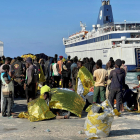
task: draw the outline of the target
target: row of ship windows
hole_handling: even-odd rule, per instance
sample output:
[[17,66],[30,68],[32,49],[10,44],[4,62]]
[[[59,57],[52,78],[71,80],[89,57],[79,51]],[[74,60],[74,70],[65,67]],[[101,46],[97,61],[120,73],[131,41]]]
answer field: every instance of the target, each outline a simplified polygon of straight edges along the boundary
[[91,39],[84,41],[80,41],[82,42],[75,43],[68,45],[65,46],[67,47],[72,47],[82,45],[91,43],[96,42],[98,42],[106,40],[111,39],[111,35],[107,35],[103,36]]

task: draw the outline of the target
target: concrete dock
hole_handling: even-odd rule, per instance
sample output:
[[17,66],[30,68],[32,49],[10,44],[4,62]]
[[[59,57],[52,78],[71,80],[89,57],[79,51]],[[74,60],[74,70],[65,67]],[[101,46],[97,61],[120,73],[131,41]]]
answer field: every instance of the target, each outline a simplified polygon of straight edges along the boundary
[[[33,140],[83,140],[87,139],[85,134],[81,134],[77,133],[84,130],[84,125],[86,117],[85,113],[82,118],[74,117],[75,116],[72,117],[68,120],[57,120],[55,119],[37,122],[28,122],[30,121],[26,119],[14,118],[5,118],[0,115],[0,140],[28,140],[26,139]],[[110,136],[106,138],[102,138],[101,140],[139,140],[140,138],[140,114],[126,112],[122,114],[122,117],[115,117],[113,122],[112,127],[110,134]],[[14,109],[17,113],[20,111],[25,111],[26,109],[26,100],[16,100],[15,102],[16,106]],[[51,132],[47,132],[47,129],[51,130],[49,131]]]

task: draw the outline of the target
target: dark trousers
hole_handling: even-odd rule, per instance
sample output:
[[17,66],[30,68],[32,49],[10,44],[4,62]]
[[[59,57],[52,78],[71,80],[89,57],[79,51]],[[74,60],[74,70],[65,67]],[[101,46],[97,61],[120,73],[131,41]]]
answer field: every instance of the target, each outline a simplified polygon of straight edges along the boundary
[[5,116],[6,114],[6,109],[7,111],[8,114],[7,114],[10,118],[11,114],[12,102],[12,98],[8,97],[4,97],[3,105],[2,112],[2,116]]
[[63,88],[68,88],[69,86],[69,78],[67,77],[63,77]]
[[35,99],[35,91],[36,85],[37,84],[34,83],[30,84],[30,85],[26,87],[25,94],[26,92],[27,103],[31,100]]
[[114,100],[115,98],[117,102],[116,107],[119,112],[120,110],[120,106],[122,102],[122,90],[118,90],[112,89],[110,91],[109,100],[113,108],[114,108]]
[[55,83],[55,87],[59,87],[59,85],[60,77],[58,76],[53,76],[54,81]]
[[22,98],[25,94],[24,89],[23,87],[23,84],[21,83],[17,83],[19,82],[14,81],[14,93],[16,98],[18,95],[19,94]]

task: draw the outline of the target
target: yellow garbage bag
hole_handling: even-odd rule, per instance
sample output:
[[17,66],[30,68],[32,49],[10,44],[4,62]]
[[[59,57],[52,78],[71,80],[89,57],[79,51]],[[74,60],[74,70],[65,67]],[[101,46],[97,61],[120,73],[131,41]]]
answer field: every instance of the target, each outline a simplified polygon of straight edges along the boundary
[[103,112],[101,113],[94,113],[93,111],[93,107],[91,107],[91,109],[88,113],[85,123],[84,129],[85,133],[88,137],[88,139],[92,139],[103,138],[109,136],[110,131],[111,127],[114,117],[114,113],[113,109],[110,104],[108,100],[107,100],[100,105],[96,104],[92,105],[94,106],[98,106],[102,107]]

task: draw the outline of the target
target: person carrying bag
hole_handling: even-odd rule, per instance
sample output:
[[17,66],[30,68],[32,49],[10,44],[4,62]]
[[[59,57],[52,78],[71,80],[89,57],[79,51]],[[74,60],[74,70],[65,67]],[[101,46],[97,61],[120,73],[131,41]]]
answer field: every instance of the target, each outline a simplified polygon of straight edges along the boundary
[[[9,65],[4,65],[3,68],[4,72],[2,73],[1,74],[2,87],[3,99],[2,115],[4,117],[8,116],[9,118],[11,115],[11,111],[13,99],[12,95],[13,95],[12,93],[14,89],[13,83],[11,78],[10,77],[8,73],[9,71]],[[7,111],[7,116],[6,113],[6,109]]]

